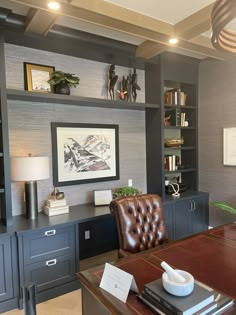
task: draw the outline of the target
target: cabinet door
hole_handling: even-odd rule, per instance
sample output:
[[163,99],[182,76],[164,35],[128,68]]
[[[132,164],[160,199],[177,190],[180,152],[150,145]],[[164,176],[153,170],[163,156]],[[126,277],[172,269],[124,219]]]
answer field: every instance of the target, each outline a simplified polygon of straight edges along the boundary
[[11,242],[10,237],[0,237],[0,302],[2,302],[9,299],[13,297],[13,284],[12,280],[13,274],[12,268],[11,247]]
[[193,204],[193,205],[191,213],[191,226],[192,234],[195,234],[203,231],[208,229],[209,221],[209,207],[208,196],[203,195],[195,198],[192,200]]
[[163,207],[164,211],[165,221],[167,228],[168,234],[168,238],[169,240],[173,240],[174,238],[174,231],[173,214],[173,203],[169,203],[171,204],[164,204]]
[[85,222],[79,224],[79,237],[80,249],[79,247],[80,255],[80,259],[84,259],[90,257],[106,252],[113,250],[118,248],[118,239],[115,218],[113,215],[111,215],[104,218],[101,218]]
[[190,235],[191,233],[191,220],[192,200],[190,199],[184,199],[186,200],[182,200],[176,201],[175,205],[174,214],[174,237],[175,239],[179,239]]

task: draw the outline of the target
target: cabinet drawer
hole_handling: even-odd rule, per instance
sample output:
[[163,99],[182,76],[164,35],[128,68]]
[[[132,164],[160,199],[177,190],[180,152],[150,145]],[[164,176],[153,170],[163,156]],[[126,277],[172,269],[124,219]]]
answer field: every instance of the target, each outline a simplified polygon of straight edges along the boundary
[[64,255],[69,254],[73,254],[75,250],[75,233],[74,226],[68,226],[64,227],[55,228],[53,227],[45,229],[39,232],[31,233],[33,232],[27,234],[23,236],[24,265],[33,263],[52,258],[52,257]]
[[58,256],[48,260],[40,261],[40,262],[25,266],[24,271],[25,281],[31,281],[36,283],[37,287],[37,291],[38,293],[51,288],[56,287],[65,283],[72,281],[76,278],[75,273],[76,272],[75,267],[75,256],[71,255],[65,255],[63,256]]

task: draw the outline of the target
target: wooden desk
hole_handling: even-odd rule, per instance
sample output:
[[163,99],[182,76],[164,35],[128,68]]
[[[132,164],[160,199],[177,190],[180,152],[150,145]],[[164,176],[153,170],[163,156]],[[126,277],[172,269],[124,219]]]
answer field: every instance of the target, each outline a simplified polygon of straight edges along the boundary
[[[140,291],[143,290],[144,284],[161,277],[163,271],[159,264],[164,260],[176,268],[185,270],[189,272],[198,280],[221,292],[230,296],[236,300],[236,224],[232,223],[227,225],[216,228],[179,241],[172,242],[161,247],[149,250],[115,262],[114,265],[133,275]],[[103,271],[104,266],[100,266],[77,274],[81,282],[82,290],[82,297],[83,315],[92,315],[96,311],[96,315],[121,314],[149,315],[154,314],[138,301],[134,293],[130,292],[127,302],[123,303],[108,293],[98,287],[99,285]],[[236,314],[236,308],[234,305],[226,314]]]

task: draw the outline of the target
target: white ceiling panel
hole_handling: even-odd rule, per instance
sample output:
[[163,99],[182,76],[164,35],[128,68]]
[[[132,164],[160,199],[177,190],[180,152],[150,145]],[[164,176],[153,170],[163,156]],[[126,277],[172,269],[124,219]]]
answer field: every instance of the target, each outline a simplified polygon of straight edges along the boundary
[[214,0],[144,0],[103,0],[109,2],[113,4],[118,5],[131,10],[154,18],[171,24],[175,24],[190,15],[198,11],[216,1]]

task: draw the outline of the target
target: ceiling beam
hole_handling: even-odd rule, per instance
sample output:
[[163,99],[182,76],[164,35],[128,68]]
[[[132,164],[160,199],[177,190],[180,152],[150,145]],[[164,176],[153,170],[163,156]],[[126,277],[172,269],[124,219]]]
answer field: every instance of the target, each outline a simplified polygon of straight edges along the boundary
[[224,60],[225,59],[225,55],[211,48],[201,46],[187,41],[181,40],[176,44],[174,45],[168,45],[168,38],[166,38],[165,42],[163,42],[163,38],[159,40],[162,42],[162,46],[160,43],[155,43],[152,41],[146,41],[140,45],[138,47],[136,51],[137,56],[149,59],[165,51],[166,51],[171,47],[175,47],[189,52],[193,52],[201,55],[205,57],[209,57],[220,60]]
[[[70,4],[65,3],[61,3],[61,9],[57,11],[57,13],[65,16],[82,19],[86,20],[85,13],[91,13],[100,16],[100,19],[95,19],[95,21],[88,21],[94,24],[98,24],[102,26],[102,18],[109,17],[110,21],[114,20],[130,24],[136,26],[142,25],[143,28],[154,31],[158,30],[158,32],[168,35],[173,34],[173,25],[155,19],[133,11],[110,3],[103,0],[91,0],[87,1],[81,0],[72,0]],[[46,0],[9,0],[12,2],[19,3],[34,8],[46,10],[53,12],[48,8]]]
[[150,59],[167,50],[168,50],[168,45],[165,45],[151,41],[145,41],[137,47],[136,52],[136,56],[141,58]]
[[33,33],[44,36],[46,35],[55,23],[58,16],[56,13],[45,11],[46,10],[35,9],[31,8],[33,9],[30,9],[28,14],[26,17],[25,33]]
[[176,24],[174,26],[174,36],[180,38],[187,40],[188,40],[209,30],[210,29],[211,21],[210,22],[211,17],[211,13],[214,3],[213,3],[182,20]]
[[[158,44],[168,45],[168,39],[173,33],[173,25],[168,24],[143,15],[109,3],[102,0],[92,0],[88,1],[80,0],[72,0],[72,6],[64,3],[61,4],[61,9],[58,14],[92,23],[111,29],[141,38],[148,41],[146,45],[148,50],[154,52],[154,45],[149,43],[151,41],[156,43],[157,52],[161,50]],[[180,40],[176,47],[201,54],[207,57],[211,57],[220,60],[224,59],[221,53],[212,48],[202,47],[199,45]],[[47,6],[47,0],[10,0],[13,2],[20,3],[35,8],[50,11]],[[141,48],[137,50],[140,55],[144,53],[145,44],[143,44]]]
[[190,42],[193,43],[200,45],[205,47],[212,48],[212,46],[210,38],[206,36],[200,35],[198,36],[197,36],[191,39]]

